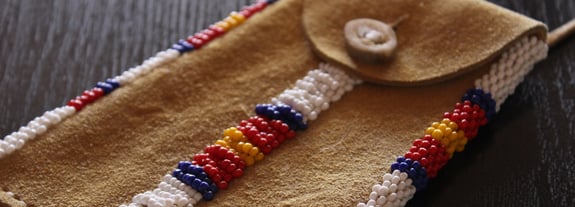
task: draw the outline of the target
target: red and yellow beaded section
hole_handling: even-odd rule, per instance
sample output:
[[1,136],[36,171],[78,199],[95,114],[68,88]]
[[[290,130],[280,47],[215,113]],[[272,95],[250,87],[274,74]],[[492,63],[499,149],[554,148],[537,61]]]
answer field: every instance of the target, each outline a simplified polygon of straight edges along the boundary
[[236,154],[245,162],[247,166],[252,166],[255,162],[263,160],[264,154],[260,151],[258,147],[250,143],[248,139],[244,136],[242,132],[235,127],[232,127],[225,130],[222,139],[216,141],[215,144],[229,149],[235,151]]
[[445,118],[440,122],[433,122],[430,127],[425,130],[425,134],[430,136],[436,140],[437,140],[445,147],[447,155],[451,158],[454,152],[459,152],[463,151],[465,146],[467,143],[467,139],[463,130],[458,130],[458,125],[449,119]]

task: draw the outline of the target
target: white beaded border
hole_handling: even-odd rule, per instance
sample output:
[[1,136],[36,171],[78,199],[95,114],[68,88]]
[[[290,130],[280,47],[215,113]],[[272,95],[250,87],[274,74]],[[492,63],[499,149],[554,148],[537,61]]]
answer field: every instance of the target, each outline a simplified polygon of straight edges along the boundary
[[496,103],[496,111],[499,111],[501,104],[505,101],[507,97],[513,93],[515,89],[523,80],[526,74],[532,70],[534,64],[546,58],[548,50],[548,45],[544,42],[533,36],[534,37],[525,37],[516,43],[509,49],[501,55],[500,59],[490,67],[490,71],[481,78],[475,81],[475,87],[483,90],[487,93],[491,93],[493,99]]
[[321,111],[327,110],[329,107],[329,103],[337,101],[342,97],[345,92],[351,91],[356,84],[363,82],[359,79],[351,77],[341,70],[335,67],[325,63],[320,63],[319,69],[315,69],[308,72],[304,78],[297,80],[294,87],[285,90],[280,94],[272,99],[270,103],[277,105],[288,105],[303,115],[305,121],[316,119]]
[[[20,127],[18,131],[12,133],[4,137],[4,139],[0,141],[0,159],[23,147],[26,142],[33,139],[38,136],[45,133],[49,128],[63,121],[77,112],[75,108],[70,106],[62,106],[46,112],[41,116],[37,117],[31,121],[25,126]],[[141,65],[131,68],[120,75],[113,78],[115,80],[119,82],[121,86],[127,85],[136,79],[151,72],[151,70],[163,64],[171,61],[177,58],[180,54],[176,49],[169,49],[160,52],[144,61]]]
[[[505,101],[507,97],[513,93],[515,89],[523,80],[526,74],[532,70],[534,64],[546,58],[548,50],[548,46],[545,41],[540,40],[536,37],[524,37],[505,52],[501,56],[497,62],[492,64],[488,73],[475,81],[475,88],[480,89],[487,93],[491,93],[493,98],[496,102],[496,111],[499,111],[501,104]],[[383,183],[374,185],[370,194],[369,199],[366,203],[359,202],[357,207],[403,207],[412,198],[415,193],[415,186],[412,185],[411,179],[407,179],[403,182],[411,184],[408,190],[401,193],[397,192],[396,188],[390,188],[391,184],[397,183],[398,178],[402,182],[404,179],[396,169],[393,174],[385,173],[383,177]]]

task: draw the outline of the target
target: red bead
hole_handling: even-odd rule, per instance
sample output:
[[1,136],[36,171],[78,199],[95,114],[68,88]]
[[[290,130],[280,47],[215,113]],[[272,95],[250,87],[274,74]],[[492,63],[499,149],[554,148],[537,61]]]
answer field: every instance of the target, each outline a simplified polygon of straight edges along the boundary
[[222,171],[221,175],[222,175],[223,180],[229,182],[233,179],[233,176],[230,174],[223,171]]
[[265,145],[261,147],[260,148],[263,154],[267,154],[271,153],[272,149],[273,148],[269,145]]
[[222,169],[225,169],[231,164],[233,163],[231,161],[226,159],[227,160],[222,160],[219,165]]
[[84,107],[84,103],[81,101],[77,99],[73,99],[71,100],[66,104],[69,106],[71,106],[75,108],[77,110],[75,111],[79,111]]
[[96,88],[91,89],[91,91],[95,94],[95,98],[97,99],[103,96],[104,96],[105,92],[104,93],[103,89],[95,87]]
[[407,159],[412,159],[413,161],[413,157],[412,154],[413,156],[412,152],[408,152],[403,156]]
[[216,31],[215,33],[213,30],[206,29],[201,32],[202,33],[207,36],[209,37],[209,40],[207,41],[210,41],[217,37]]
[[204,41],[205,42],[207,42],[211,40],[209,36],[205,34],[200,32],[201,33],[197,33],[192,36],[194,37]]
[[428,150],[425,148],[419,148],[418,153],[423,157],[427,156],[428,154]]
[[217,187],[220,189],[227,189],[228,187],[228,182],[227,182],[224,180],[217,182]]
[[294,138],[296,134],[295,135],[295,131],[291,130],[286,134],[286,138],[289,139]]
[[206,42],[202,40],[194,37],[190,38],[188,38],[187,41],[194,46],[195,49],[198,49],[202,47],[205,43]]
[[210,25],[208,29],[214,32],[215,36],[216,37],[217,37],[225,33],[225,31],[221,28],[217,26],[213,25]]
[[231,173],[237,169],[237,166],[236,165],[232,163],[233,164],[229,164],[226,168],[225,170],[229,173]]
[[239,169],[237,169],[232,172],[232,176],[235,178],[238,178],[242,176],[243,174],[243,170]]
[[434,145],[430,146],[429,150],[428,150],[430,154],[431,154],[433,155],[438,153],[438,147]]

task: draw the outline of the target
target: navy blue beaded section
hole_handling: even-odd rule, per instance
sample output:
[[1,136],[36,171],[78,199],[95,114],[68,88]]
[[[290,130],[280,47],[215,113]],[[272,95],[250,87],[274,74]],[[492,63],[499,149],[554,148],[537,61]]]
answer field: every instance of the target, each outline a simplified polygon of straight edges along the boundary
[[193,45],[192,45],[186,41],[181,39],[177,43],[173,44],[171,48],[176,50],[181,54],[192,51],[195,49]]
[[473,103],[478,105],[485,111],[485,115],[489,122],[496,114],[496,103],[492,98],[491,94],[489,93],[485,93],[482,89],[472,88],[467,91],[462,98],[462,103],[463,101],[468,100]]
[[423,167],[421,165],[418,161],[414,161],[408,158],[409,159],[407,159],[402,156],[401,156],[396,159],[396,161],[391,166],[391,173],[395,170],[399,170],[399,171],[407,173],[409,178],[412,179],[414,185],[417,191],[424,189],[427,185],[428,180],[427,175],[426,169]]
[[304,119],[303,115],[290,107],[291,106],[285,105],[261,104],[257,104],[255,110],[256,114],[260,116],[265,117],[270,119],[279,120],[288,125],[290,129],[295,131],[298,130],[305,130],[308,126],[304,123]]
[[185,184],[191,187],[201,194],[202,194],[203,199],[209,201],[213,199],[218,190],[217,186],[213,183],[206,173],[204,172],[203,167],[195,165],[188,161],[182,161],[178,163],[178,167],[173,171],[172,176],[176,178]]

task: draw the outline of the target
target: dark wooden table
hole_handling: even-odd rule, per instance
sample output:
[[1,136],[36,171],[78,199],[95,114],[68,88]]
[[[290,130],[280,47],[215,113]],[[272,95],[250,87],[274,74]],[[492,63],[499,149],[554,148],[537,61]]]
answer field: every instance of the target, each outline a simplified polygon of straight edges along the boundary
[[[168,47],[175,41],[203,28],[249,3],[249,1],[207,0],[140,1],[136,0],[56,0],[46,1],[24,0],[0,0],[0,135],[5,135],[17,129],[45,111],[61,105],[98,81],[120,74],[124,70],[139,63],[156,52]],[[495,120],[481,131],[479,137],[468,145],[465,152],[457,154],[432,182],[427,190],[418,194],[408,206],[575,206],[575,38],[569,38],[550,51],[548,59],[538,64],[506,102]],[[497,4],[547,23],[551,29],[575,17],[575,0],[561,0],[533,1],[527,0],[492,0]]]

